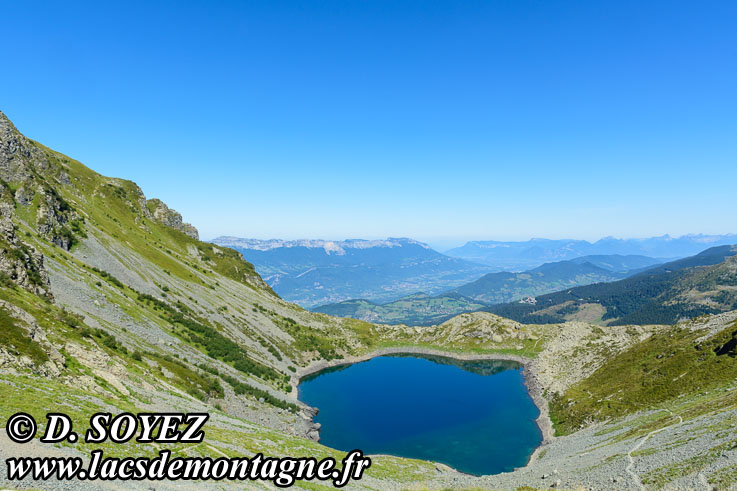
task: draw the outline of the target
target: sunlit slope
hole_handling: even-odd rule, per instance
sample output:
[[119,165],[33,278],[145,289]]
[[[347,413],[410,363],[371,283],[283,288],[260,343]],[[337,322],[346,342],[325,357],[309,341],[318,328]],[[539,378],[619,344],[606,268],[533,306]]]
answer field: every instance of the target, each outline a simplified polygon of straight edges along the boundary
[[707,250],[694,256],[658,266],[636,275],[619,281],[576,287],[537,297],[534,304],[513,303],[491,306],[488,311],[526,323],[562,322],[573,319],[579,319],[588,312],[595,314],[588,316],[590,320],[614,325],[659,323],[671,324],[684,319],[734,310],[737,306],[737,246],[719,246]]
[[[166,381],[205,401],[224,394],[222,386],[286,408],[296,368],[316,358],[336,358],[364,346],[372,326],[349,320],[337,320],[309,313],[278,298],[237,251],[197,241],[197,231],[159,200],[147,200],[134,182],[101,176],[80,163],[24,138],[4,116],[0,117],[3,255],[0,265],[1,298],[30,314],[59,350],[72,342],[72,349],[102,350],[120,359],[123,366],[168,364]],[[31,354],[32,365],[45,359],[30,343],[20,342],[22,329],[13,327],[16,355]],[[14,314],[6,309],[9,326]],[[63,361],[55,371],[65,372]]]
[[[159,200],[147,200],[134,182],[101,176],[77,162],[24,137],[0,114],[0,377],[0,419],[23,410],[42,420],[47,411],[67,411],[84,432],[89,414],[99,411],[208,411],[212,416],[204,445],[171,447],[181,455],[218,457],[255,454],[342,457],[340,453],[312,441],[319,434],[309,419],[313,412],[298,402],[293,389],[300,370],[332,362],[350,361],[383,349],[443,351],[459,356],[502,353],[528,358],[527,375],[551,401],[559,432],[572,434],[556,439],[532,465],[510,474],[474,479],[436,464],[391,457],[377,457],[360,485],[376,489],[540,486],[541,476],[559,468],[563,487],[588,484],[602,490],[614,475],[626,480],[627,453],[649,432],[662,428],[661,436],[685,431],[675,416],[681,416],[698,435],[691,443],[637,454],[633,470],[655,483],[698,483],[701,477],[719,485],[734,483],[735,458],[727,443],[736,438],[727,421],[734,416],[733,393],[727,380],[735,367],[730,346],[734,315],[706,319],[684,326],[598,326],[581,322],[528,326],[484,312],[461,315],[435,326],[416,327],[380,325],[308,312],[277,297],[236,251],[198,241],[196,231]],[[152,456],[161,449],[150,445],[65,445],[58,451],[83,456],[99,446],[109,455]],[[683,369],[681,390],[661,390],[650,374],[677,378]],[[621,385],[612,374],[625,370],[636,384]],[[627,407],[625,420],[613,412],[618,400]],[[0,432],[0,447],[7,452],[11,444]],[[19,450],[27,453],[44,448],[31,444]],[[666,469],[648,478],[647,469]],[[11,487],[0,472],[0,485]],[[718,449],[725,457],[711,458]],[[595,428],[588,423],[606,421]],[[721,375],[707,378],[716,369]]]

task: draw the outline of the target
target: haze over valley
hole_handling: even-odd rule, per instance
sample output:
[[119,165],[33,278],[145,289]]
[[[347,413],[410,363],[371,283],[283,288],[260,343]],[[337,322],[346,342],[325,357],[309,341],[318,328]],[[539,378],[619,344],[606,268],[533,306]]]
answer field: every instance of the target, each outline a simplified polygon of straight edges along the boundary
[[[442,375],[437,366],[462,363],[436,355],[459,357],[504,388],[489,401],[467,406],[451,402],[454,418],[422,421],[437,437],[431,445],[391,442],[395,432],[371,430],[376,440],[362,440],[373,449],[393,448],[401,457],[375,456],[361,487],[516,487],[539,483],[541,476],[560,475],[554,486],[581,484],[603,490],[622,477],[621,468],[630,465],[632,482],[671,483],[688,488],[699,481],[733,484],[734,399],[737,311],[736,246],[717,246],[693,256],[662,264],[660,259],[639,255],[597,255],[544,264],[523,273],[487,272],[492,266],[446,256],[412,240],[283,243],[221,238],[220,245],[199,241],[199,231],[159,199],[148,199],[134,182],[102,176],[74,160],[26,138],[0,112],[0,227],[3,251],[0,260],[0,381],[3,396],[2,417],[24,410],[40,419],[61,401],[81,420],[88,411],[124,411],[132,406],[163,412],[172,408],[217,414],[210,426],[208,444],[196,453],[213,458],[230,451],[340,456],[338,451],[321,444],[315,409],[304,403],[296,389],[304,377],[337,365],[406,352],[427,358],[404,368],[403,376]],[[370,313],[386,325],[310,312],[280,298],[232,245],[266,260],[257,266],[284,275],[305,293],[324,280],[337,293],[343,285],[360,284],[354,291],[377,291],[394,284],[392,294],[421,285],[450,289],[436,297],[416,294]],[[472,476],[436,463],[401,458],[411,456],[448,461],[479,474],[506,469],[504,445],[495,447],[499,461],[464,460],[463,453],[486,444],[474,429],[464,435],[468,444],[449,453],[447,441],[459,439],[457,424],[488,403],[498,404],[503,429],[525,428],[526,442],[513,450],[519,463],[542,441],[525,468],[491,476]],[[632,457],[652,430],[672,438]],[[396,410],[392,398],[377,400],[378,422]],[[523,372],[497,371],[500,358],[526,364]],[[528,294],[527,299],[489,307],[474,299],[511,298]],[[364,370],[377,364],[359,364],[351,372],[376,383],[378,374]],[[144,444],[135,446],[136,454],[155,455],[160,449]],[[366,392],[339,390],[359,405]],[[1,446],[16,455],[25,450],[5,438]],[[479,382],[455,371],[454,384]],[[62,451],[82,456],[81,446],[61,446]],[[346,420],[339,415],[321,421],[332,427]],[[536,291],[563,286],[563,290],[545,296]],[[509,446],[518,440],[513,430],[505,438]],[[299,280],[314,272],[317,278],[300,285]],[[480,309],[452,316],[452,310]],[[418,327],[395,325],[410,320]],[[424,380],[435,388],[441,380]],[[75,489],[88,484],[72,480]],[[326,389],[331,402],[336,390]],[[536,428],[529,420],[537,412]],[[436,433],[441,423],[447,435]]]
[[[659,264],[701,252],[706,248],[737,242],[737,235],[705,235],[693,234],[680,237],[663,236],[644,239],[623,239],[605,238],[598,241],[533,239],[522,242],[475,241],[447,252],[458,257],[451,257],[433,250],[426,244],[410,239],[362,240],[266,240],[219,237],[213,243],[234,248],[243,254],[272,288],[282,297],[314,311],[373,322],[424,325],[442,322],[461,313],[483,310],[490,306],[524,300],[527,306],[516,309],[529,309],[536,297],[574,287],[613,282],[639,274]],[[549,321],[582,318],[592,321],[602,321],[602,315],[596,308],[583,314],[571,313],[561,317],[540,317]],[[533,265],[528,271],[511,272],[525,265]]]
[[737,243],[737,236],[734,232],[721,235],[691,234],[678,237],[666,235],[656,237],[627,239],[607,237],[591,242],[585,240],[536,238],[526,241],[469,241],[465,245],[448,250],[444,254],[488,265],[503,270],[517,271],[531,269],[543,263],[574,259],[582,256],[597,255],[640,255],[663,260],[680,258],[696,254],[710,247]]
[[492,270],[490,266],[450,257],[435,251],[425,244],[409,239],[327,241],[323,240],[311,240],[295,241],[242,239],[231,237],[220,237],[211,241],[216,244],[233,248],[241,252],[248,261],[253,263],[259,273],[281,297],[307,308],[355,298],[363,298],[375,301],[391,301],[416,292],[437,293],[469,282]]
[[[0,27],[6,40],[0,85],[0,489],[60,489],[74,491],[206,489],[486,490],[685,491],[737,490],[737,62],[737,3],[723,0],[623,2],[332,0],[297,2],[280,0],[155,2],[33,0],[3,3]],[[75,431],[49,443],[55,420],[65,426],[65,415]],[[133,437],[122,443],[109,435],[122,428]],[[180,417],[187,429],[171,437]]]

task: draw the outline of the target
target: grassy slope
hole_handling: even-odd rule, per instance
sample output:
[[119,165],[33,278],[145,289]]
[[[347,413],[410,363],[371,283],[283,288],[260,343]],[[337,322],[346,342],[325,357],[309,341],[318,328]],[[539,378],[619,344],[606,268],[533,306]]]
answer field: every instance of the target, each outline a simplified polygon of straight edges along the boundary
[[[222,415],[208,433],[208,445],[184,453],[214,455],[211,446],[229,454],[255,452],[318,456],[338,453],[310,441],[289,434],[296,417],[288,412],[296,401],[291,389],[295,369],[316,360],[340,358],[385,346],[411,344],[413,340],[378,331],[372,324],[311,313],[276,297],[236,251],[200,242],[147,216],[139,189],[133,182],[101,176],[80,163],[24,138],[22,143],[39,151],[48,164],[28,182],[10,183],[13,188],[46,185],[84,221],[74,232],[71,251],[58,247],[38,231],[39,195],[27,205],[16,203],[13,219],[24,242],[44,254],[55,300],[44,299],[12,284],[0,290],[0,299],[30,315],[61,356],[60,375],[38,377],[50,355],[29,338],[32,327],[3,307],[0,311],[3,332],[1,345],[16,361],[28,356],[31,364],[0,372],[0,385],[4,403],[0,413],[3,418],[21,409],[38,416],[57,409],[60,400],[81,426],[88,415],[99,410],[169,410],[174,407]],[[425,478],[435,467],[418,461],[381,457],[371,471],[371,478],[391,477],[404,481]],[[106,448],[113,453],[150,454],[158,449],[145,445]],[[488,352],[511,349],[486,339],[472,348]],[[427,342],[428,346],[448,347],[447,341]],[[60,183],[62,173],[70,178],[67,184]]]
[[[16,205],[14,219],[20,237],[45,255],[56,300],[52,302],[15,286],[0,288],[0,299],[30,315],[48,339],[48,346],[29,339],[32,326],[8,309],[0,308],[3,331],[0,347],[18,361],[27,356],[31,364],[0,372],[0,391],[3,397],[0,418],[22,409],[40,417],[49,410],[59,410],[59,400],[81,426],[88,415],[99,410],[171,410],[207,411],[214,414],[206,445],[177,449],[185,455],[246,455],[258,451],[273,455],[339,455],[335,451],[294,435],[296,417],[288,411],[295,400],[287,382],[295,383],[292,370],[315,361],[360,354],[383,347],[416,346],[466,353],[512,353],[533,358],[549,355],[556,343],[569,337],[567,326],[523,326],[486,314],[465,315],[438,326],[412,329],[374,325],[350,319],[337,319],[309,312],[276,298],[237,253],[200,242],[146,217],[138,203],[139,191],[133,182],[103,177],[73,160],[39,146],[53,166],[43,178],[86,222],[75,234],[76,244],[70,252],[54,245],[37,231],[38,198],[28,205]],[[559,400],[583,401],[581,394],[614,383],[615,375],[623,367],[649,361],[661,347],[627,349],[633,337],[618,351],[606,350],[606,342],[591,350],[599,368],[591,377],[575,381]],[[437,474],[432,464],[381,456],[369,471],[367,484],[380,488],[381,482],[370,479],[391,479],[394,483],[430,482]],[[608,417],[601,405],[575,403],[570,410],[554,404],[554,413],[562,431],[574,428],[576,422]],[[671,367],[653,367],[639,375],[644,382],[653,370],[665,370],[666,376],[700,361],[691,355]],[[151,455],[157,448],[143,445],[105,447],[109,452]],[[655,406],[679,394],[643,389],[632,398],[652,393],[645,406]],[[61,357],[60,374],[38,376],[52,354],[51,345]],[[732,357],[714,354],[706,369],[731,367]],[[646,420],[631,431],[636,435],[657,423]],[[71,185],[59,185],[59,170],[69,174]],[[683,334],[683,342],[674,344],[688,354],[688,336]],[[690,380],[687,390],[698,390],[699,377]],[[711,410],[714,400],[703,403],[706,409],[691,408],[694,412]],[[600,335],[588,326],[588,340]],[[202,335],[219,341],[212,347]],[[667,347],[670,337],[659,341]]]
[[580,309],[596,304],[606,310],[599,321],[611,324],[672,324],[684,317],[692,318],[702,315],[729,311],[737,308],[737,258],[733,256],[737,250],[733,245],[713,248],[693,257],[665,264],[635,276],[615,282],[590,285],[539,296],[536,305],[514,303],[490,307],[488,311],[526,323],[564,322],[577,314]]
[[693,329],[686,323],[658,333],[613,357],[589,377],[572,386],[563,394],[553,400],[551,407],[557,430],[562,434],[569,433],[594,421],[601,421],[647,409],[675,399],[701,392],[733,385],[737,377],[737,321],[705,340],[703,331]]

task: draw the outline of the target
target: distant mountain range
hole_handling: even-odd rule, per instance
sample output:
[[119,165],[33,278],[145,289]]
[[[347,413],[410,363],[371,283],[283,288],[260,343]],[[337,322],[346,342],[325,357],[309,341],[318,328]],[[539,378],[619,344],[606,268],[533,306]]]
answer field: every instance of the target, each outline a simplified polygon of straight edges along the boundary
[[523,273],[500,272],[487,274],[479,279],[438,295],[415,294],[389,303],[379,304],[365,300],[352,300],[315,307],[315,311],[343,317],[351,317],[372,322],[387,323],[400,323],[410,325],[426,325],[438,323],[458,314],[481,309],[486,305],[513,301],[577,286],[618,280],[658,264],[658,260],[642,256],[587,256],[568,261],[549,263]]
[[242,253],[245,259],[254,264],[257,271],[272,288],[283,298],[307,308],[349,299],[360,298],[376,302],[388,302],[421,291],[433,295],[476,279],[491,271],[491,267],[444,255],[415,240],[403,238],[391,238],[384,240],[347,240],[343,241],[303,240],[293,241],[244,239],[233,237],[220,237],[212,240],[216,244],[233,248]]
[[583,320],[613,325],[636,324],[671,324],[683,319],[737,309],[737,246],[719,246],[704,251],[694,256],[660,265],[625,279],[609,283],[600,283],[568,289],[537,297],[534,304],[516,302],[489,307],[487,311],[524,323],[540,323],[563,322],[567,320]]
[[446,255],[488,265],[499,271],[522,271],[534,268],[544,263],[568,260],[583,256],[600,255],[641,255],[654,258],[673,259],[690,256],[712,247],[737,243],[737,234],[719,235],[700,235],[665,236],[639,239],[619,239],[611,237],[604,238],[592,243],[584,240],[564,239],[560,240],[542,239],[534,239],[522,242],[478,241],[468,242],[463,246],[446,251]]
[[[404,238],[390,238],[383,240],[265,240],[222,237],[212,240],[215,244],[234,248],[255,266],[256,270],[280,297],[309,309],[338,316],[352,317],[373,322],[423,325],[441,322],[454,315],[501,304],[507,306],[490,308],[494,313],[525,322],[558,322],[564,319],[579,319],[597,322],[610,322],[635,312],[615,313],[605,301],[585,302],[579,298],[576,309],[569,303],[557,310],[559,292],[588,286],[605,291],[602,285],[620,282],[660,263],[681,264],[705,260],[700,252],[716,244],[727,242],[737,243],[737,235],[687,235],[676,238],[668,236],[639,239],[604,238],[598,241],[533,239],[525,242],[472,242],[448,252],[461,258],[444,255],[415,240]],[[536,298],[553,298],[552,311],[517,302],[526,297]],[[692,313],[709,310],[702,305],[692,311],[678,307],[672,312]],[[671,260],[696,254],[699,259]],[[658,314],[653,319],[672,318]],[[641,298],[650,298],[640,291]]]

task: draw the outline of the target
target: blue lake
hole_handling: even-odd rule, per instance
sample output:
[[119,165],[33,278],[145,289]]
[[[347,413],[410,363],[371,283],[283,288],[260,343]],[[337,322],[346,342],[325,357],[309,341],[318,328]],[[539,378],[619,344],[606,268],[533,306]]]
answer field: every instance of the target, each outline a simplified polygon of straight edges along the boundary
[[299,399],[320,410],[314,421],[322,424],[320,443],[344,451],[359,449],[368,454],[386,454],[442,462],[460,471],[477,475],[505,472],[525,465],[534,450],[541,442],[542,436],[535,422],[539,412],[524,386],[522,366],[516,362],[494,360],[465,362],[445,358],[424,356],[386,356],[355,364],[328,369],[303,379],[299,386]]

